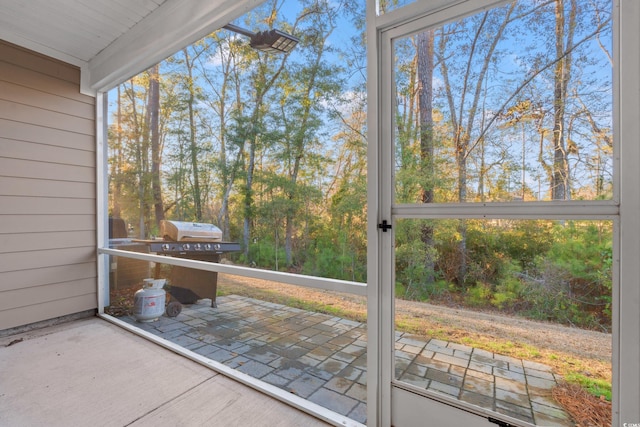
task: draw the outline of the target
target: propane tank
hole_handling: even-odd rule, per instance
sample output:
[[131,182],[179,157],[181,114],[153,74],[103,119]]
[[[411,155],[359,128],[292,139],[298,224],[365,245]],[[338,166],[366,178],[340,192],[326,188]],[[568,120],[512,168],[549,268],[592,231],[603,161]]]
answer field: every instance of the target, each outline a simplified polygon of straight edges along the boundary
[[163,288],[166,281],[165,279],[143,279],[143,287],[134,294],[134,316],[138,322],[151,322],[157,320],[164,313],[165,309],[166,292]]

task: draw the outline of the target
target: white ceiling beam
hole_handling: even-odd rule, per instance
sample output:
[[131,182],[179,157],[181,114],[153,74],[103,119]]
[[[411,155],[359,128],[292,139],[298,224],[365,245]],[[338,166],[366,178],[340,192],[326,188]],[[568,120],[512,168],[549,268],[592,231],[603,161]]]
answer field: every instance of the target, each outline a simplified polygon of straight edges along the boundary
[[85,86],[82,92],[91,92],[107,90],[161,61],[179,50],[203,37],[261,4],[263,0],[169,0],[137,24],[89,61],[88,67],[83,69]]

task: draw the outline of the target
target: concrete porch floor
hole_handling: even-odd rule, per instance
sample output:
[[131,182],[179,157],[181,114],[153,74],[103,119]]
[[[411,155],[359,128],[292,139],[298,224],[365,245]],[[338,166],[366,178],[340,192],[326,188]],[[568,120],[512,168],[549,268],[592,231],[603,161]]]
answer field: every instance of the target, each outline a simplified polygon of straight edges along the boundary
[[[306,399],[361,423],[366,423],[366,325],[337,317],[235,295],[217,297],[218,308],[211,308],[209,299],[184,307],[182,313],[175,318],[163,317],[153,323],[139,323],[129,316],[121,319],[160,337]],[[573,421],[551,397],[551,390],[556,384],[556,377],[548,366],[436,339],[429,339],[396,332],[396,378],[418,387],[434,391],[532,424],[560,426],[574,426]]]
[[99,318],[90,318],[0,338],[0,426],[198,426],[280,426],[285,427],[324,426],[328,424],[281,402]]

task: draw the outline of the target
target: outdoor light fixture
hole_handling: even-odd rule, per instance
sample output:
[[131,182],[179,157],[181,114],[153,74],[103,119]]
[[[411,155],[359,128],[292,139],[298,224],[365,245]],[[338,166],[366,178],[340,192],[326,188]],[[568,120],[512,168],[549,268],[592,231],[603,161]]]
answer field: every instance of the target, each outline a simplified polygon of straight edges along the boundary
[[250,46],[255,49],[266,52],[273,53],[288,53],[296,46],[299,41],[299,39],[291,35],[275,29],[255,33],[228,23],[223,28],[246,36],[250,38]]

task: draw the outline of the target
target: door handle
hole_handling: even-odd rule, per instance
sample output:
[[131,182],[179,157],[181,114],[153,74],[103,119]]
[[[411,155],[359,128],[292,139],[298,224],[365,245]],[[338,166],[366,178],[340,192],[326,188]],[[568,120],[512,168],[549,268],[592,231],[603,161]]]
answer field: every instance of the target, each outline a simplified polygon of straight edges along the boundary
[[392,229],[392,225],[387,222],[387,220],[383,220],[382,223],[378,224],[378,228],[381,229],[382,229],[383,232],[387,232],[387,230]]

